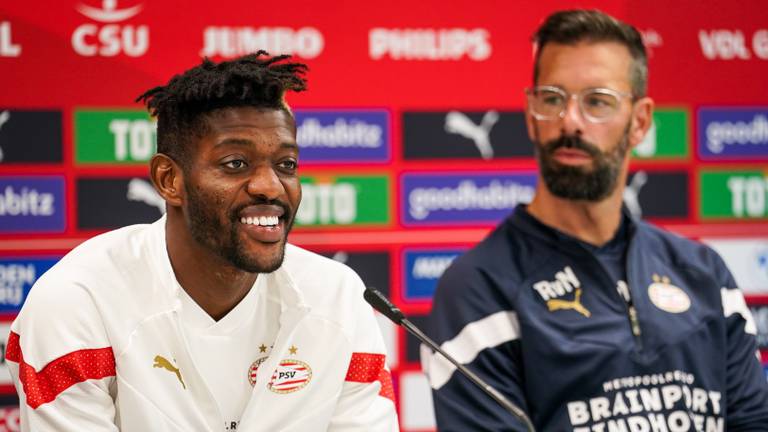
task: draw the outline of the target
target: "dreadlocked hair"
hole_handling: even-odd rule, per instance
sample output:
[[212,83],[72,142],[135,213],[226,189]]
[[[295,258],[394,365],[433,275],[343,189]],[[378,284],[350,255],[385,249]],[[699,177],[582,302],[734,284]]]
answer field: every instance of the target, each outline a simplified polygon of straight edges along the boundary
[[135,101],[144,103],[152,116],[157,118],[157,151],[167,155],[183,166],[187,166],[190,155],[189,148],[194,139],[199,139],[208,132],[207,116],[218,109],[247,106],[262,109],[277,109],[292,114],[283,97],[288,90],[298,92],[306,90],[306,81],[303,76],[308,69],[305,64],[285,62],[289,55],[271,57],[265,50],[254,53],[228,61],[216,63],[206,58],[197,66],[173,77],[166,85],[154,87],[138,97]]

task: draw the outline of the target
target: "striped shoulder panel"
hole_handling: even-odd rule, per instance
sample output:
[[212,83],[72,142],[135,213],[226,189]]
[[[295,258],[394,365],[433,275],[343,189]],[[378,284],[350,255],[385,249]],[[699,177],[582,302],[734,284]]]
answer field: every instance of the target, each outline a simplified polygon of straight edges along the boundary
[[61,393],[75,384],[92,379],[101,379],[106,377],[115,376],[115,361],[113,351],[111,347],[77,350],[64,355],[50,362],[39,371],[25,362],[20,343],[20,335],[11,331],[6,348],[6,360],[17,363],[19,367],[19,378],[26,396],[26,404],[34,409],[42,405],[53,401]]
[[[482,351],[520,338],[520,328],[517,313],[510,311],[500,311],[476,321],[469,323],[453,338],[441,344],[440,348],[454,357],[461,364],[471,363],[478,355]],[[428,376],[431,387],[436,390],[448,382],[456,369],[454,365],[438,353],[433,353],[429,348],[422,346],[421,356],[422,368]]]

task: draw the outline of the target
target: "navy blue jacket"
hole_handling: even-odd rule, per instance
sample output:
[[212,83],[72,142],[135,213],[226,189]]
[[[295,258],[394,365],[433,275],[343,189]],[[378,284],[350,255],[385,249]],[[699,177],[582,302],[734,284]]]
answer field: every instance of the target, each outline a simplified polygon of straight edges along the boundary
[[[629,239],[626,272],[631,305],[621,296],[618,285],[590,251],[578,241],[538,222],[521,205],[481,243],[454,261],[439,280],[428,331],[436,342],[527,412],[538,431],[710,431],[768,431],[768,385],[756,354],[755,326],[740,291],[721,258],[712,249],[661,230],[642,221],[629,219]],[[422,351],[422,363],[432,386],[439,431],[523,431],[523,426],[440,357]]]

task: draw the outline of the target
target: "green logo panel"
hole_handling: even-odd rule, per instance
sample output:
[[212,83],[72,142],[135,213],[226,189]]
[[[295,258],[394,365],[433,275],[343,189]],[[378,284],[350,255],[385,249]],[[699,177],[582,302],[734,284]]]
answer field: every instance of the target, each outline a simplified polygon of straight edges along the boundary
[[302,176],[302,201],[296,216],[296,226],[337,226],[360,225],[387,225],[390,221],[390,192],[389,179],[386,175],[376,176],[361,176],[331,175],[315,176]]
[[768,219],[768,171],[756,170],[720,171],[702,171],[699,178],[700,214],[703,219]]
[[689,153],[689,143],[690,139],[689,128],[689,114],[687,110],[659,109],[653,113],[653,125],[646,135],[645,139],[633,150],[633,154],[636,158],[643,159],[659,159],[686,158]]
[[156,124],[145,111],[137,110],[111,111],[95,110],[76,110],[74,114],[75,130],[75,159],[77,164],[106,163],[146,163],[156,151]]

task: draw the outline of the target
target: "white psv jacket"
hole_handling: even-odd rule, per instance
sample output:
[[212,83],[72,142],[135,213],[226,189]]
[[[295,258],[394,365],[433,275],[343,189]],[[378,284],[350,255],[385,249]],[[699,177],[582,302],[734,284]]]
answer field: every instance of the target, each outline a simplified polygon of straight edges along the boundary
[[[190,355],[180,323],[180,292],[166,252],[164,217],[154,224],[129,226],[94,238],[77,247],[37,281],[13,326],[5,355],[20,397],[22,431],[127,431],[221,432],[225,425],[217,404]],[[362,299],[363,283],[353,271],[339,263],[288,244],[283,266],[273,273],[260,275],[253,289],[264,289],[281,303],[281,313],[268,319],[279,320],[280,327],[269,358],[259,366],[255,386],[236,430],[240,432],[273,431],[398,431],[391,377],[385,365],[385,349],[372,310]]]

